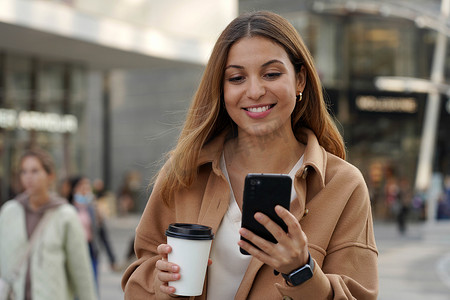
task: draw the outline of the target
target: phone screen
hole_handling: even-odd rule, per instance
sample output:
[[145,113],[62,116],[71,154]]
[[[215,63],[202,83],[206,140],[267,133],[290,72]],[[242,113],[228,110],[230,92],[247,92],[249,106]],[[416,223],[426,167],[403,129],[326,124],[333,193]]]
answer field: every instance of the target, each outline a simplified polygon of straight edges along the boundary
[[[250,173],[245,178],[243,199],[242,216],[241,226],[249,230],[263,238],[274,243],[278,243],[274,236],[262,225],[254,219],[255,212],[262,212],[275,222],[287,232],[287,225],[278,216],[275,211],[275,206],[280,205],[289,210],[291,195],[292,180],[288,175],[282,174],[260,174]],[[249,255],[246,251],[240,248],[242,254]],[[252,244],[242,236],[241,239]]]

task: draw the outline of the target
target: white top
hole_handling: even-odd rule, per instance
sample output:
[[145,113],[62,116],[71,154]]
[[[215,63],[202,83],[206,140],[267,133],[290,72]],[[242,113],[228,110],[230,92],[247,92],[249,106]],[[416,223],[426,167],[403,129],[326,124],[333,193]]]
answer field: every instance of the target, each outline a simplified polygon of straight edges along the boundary
[[[238,289],[252,257],[251,255],[244,255],[240,253],[238,243],[240,236],[239,231],[241,224],[242,214],[236,202],[232,188],[230,183],[230,196],[228,209],[215,235],[212,246],[210,256],[213,262],[208,271],[208,278],[207,299],[234,299],[236,293]],[[300,168],[303,162],[303,155],[288,174],[293,180],[296,173]],[[222,154],[220,166],[228,182],[230,182],[226,166],[224,155]],[[297,196],[292,184],[291,197],[292,202]]]

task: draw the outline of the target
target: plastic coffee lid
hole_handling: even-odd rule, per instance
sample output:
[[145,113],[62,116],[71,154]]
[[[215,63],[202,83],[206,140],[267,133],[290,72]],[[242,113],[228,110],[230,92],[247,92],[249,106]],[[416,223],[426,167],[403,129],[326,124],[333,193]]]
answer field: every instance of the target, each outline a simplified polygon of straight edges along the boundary
[[177,238],[193,240],[211,240],[214,238],[214,234],[212,232],[212,228],[207,226],[197,224],[177,223],[173,223],[169,225],[169,228],[165,231],[166,236]]

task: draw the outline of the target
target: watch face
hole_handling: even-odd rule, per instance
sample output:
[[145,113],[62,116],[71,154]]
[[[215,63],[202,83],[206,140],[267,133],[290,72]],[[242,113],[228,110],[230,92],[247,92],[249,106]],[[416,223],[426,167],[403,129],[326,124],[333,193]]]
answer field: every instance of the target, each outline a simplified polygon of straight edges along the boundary
[[289,274],[282,274],[283,277],[289,285],[297,286],[308,280],[313,276],[314,262],[314,261],[309,253],[309,259],[308,263],[299,269],[298,269],[294,271]]
[[291,274],[290,273],[289,280],[294,286],[295,286],[299,285],[304,282],[310,279],[313,275],[313,271],[312,271],[310,266],[308,265],[307,265],[302,268]]

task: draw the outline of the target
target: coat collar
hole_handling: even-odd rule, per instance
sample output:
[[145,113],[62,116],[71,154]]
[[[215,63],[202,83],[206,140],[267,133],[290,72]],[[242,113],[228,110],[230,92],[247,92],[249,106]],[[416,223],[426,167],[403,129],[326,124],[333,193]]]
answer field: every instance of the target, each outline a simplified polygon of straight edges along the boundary
[[[227,137],[227,132],[224,132],[212,140],[204,146],[199,156],[197,167],[199,168],[204,165],[211,164],[212,173],[216,176],[210,176],[203,197],[211,200],[203,201],[209,205],[202,205],[198,221],[207,223],[216,231],[227,209],[229,200],[229,185],[220,167],[220,160]],[[307,202],[325,186],[326,151],[320,146],[316,137],[310,129],[303,128],[300,137],[301,142],[306,144],[302,165],[295,176],[294,187],[298,198],[292,202],[290,211],[300,221],[307,213],[306,206]],[[211,201],[215,204],[210,203]]]
[[[314,133],[310,129],[304,128],[301,131],[300,140],[307,145],[304,155],[303,164],[297,173],[296,178],[300,177],[305,180],[311,170],[312,169],[318,176],[319,184],[322,189],[325,185],[325,180],[324,173],[326,166],[326,152],[320,145]],[[220,176],[222,175],[220,168],[220,158],[229,132],[225,131],[205,145],[201,151],[198,159],[197,166],[198,167],[208,163],[212,163],[212,169],[214,173]]]
[[220,168],[220,160],[224,147],[224,145],[227,139],[228,133],[229,132],[225,131],[206,144],[202,149],[198,158],[197,167],[201,166],[208,163],[212,163],[212,169],[214,173],[220,176],[222,172]]
[[305,150],[304,156],[303,165],[297,173],[295,177],[300,177],[305,180],[312,168],[317,175],[319,183],[322,188],[325,186],[325,179],[324,175],[326,166],[326,152],[322,146],[321,147],[315,135],[312,130],[303,127],[300,138],[302,142],[306,145]]
[[29,200],[30,196],[25,192],[23,192],[15,197],[15,201],[16,200],[23,206],[26,211],[28,211],[33,214],[42,214],[46,211],[53,208],[67,203],[67,200],[58,196],[56,193],[51,193],[49,194],[50,200],[45,204],[40,207],[36,210],[32,208],[29,202]]

